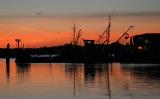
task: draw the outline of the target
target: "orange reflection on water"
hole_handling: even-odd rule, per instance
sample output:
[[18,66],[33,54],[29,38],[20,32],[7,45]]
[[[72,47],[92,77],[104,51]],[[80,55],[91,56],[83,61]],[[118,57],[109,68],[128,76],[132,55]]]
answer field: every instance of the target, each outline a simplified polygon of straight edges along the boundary
[[[89,98],[96,99],[99,97],[106,99],[106,97],[119,97],[124,98],[128,97],[132,98],[132,96],[139,98],[142,96],[146,96],[152,98],[152,96],[158,96],[160,90],[159,69],[160,71],[159,65],[145,64],[123,64],[117,63],[101,64],[67,63],[46,63],[16,64],[14,58],[7,62],[5,59],[1,59],[0,62],[1,66],[0,67],[0,96],[6,97],[6,94],[9,99],[19,97],[26,98],[32,98],[36,96],[41,99],[45,97],[51,99],[54,97],[58,97],[62,99],[66,99],[67,96],[70,99],[75,99],[76,97],[79,99]],[[8,91],[12,93],[8,95]]]

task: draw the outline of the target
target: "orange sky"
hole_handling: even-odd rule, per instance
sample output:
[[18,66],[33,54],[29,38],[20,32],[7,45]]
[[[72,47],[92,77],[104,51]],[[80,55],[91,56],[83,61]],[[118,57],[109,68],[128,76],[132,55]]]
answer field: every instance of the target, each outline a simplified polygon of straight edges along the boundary
[[[66,43],[70,43],[72,38],[73,30],[72,31],[73,25],[73,24],[77,24],[77,27],[82,29],[83,33],[82,35],[84,39],[97,39],[99,34],[104,31],[104,30],[107,26],[108,22],[108,17],[86,17],[68,18],[58,17],[60,18],[54,17],[0,17],[0,47],[6,47],[7,43],[10,43],[11,47],[15,47],[16,45],[15,38],[20,38],[22,39],[25,46],[26,47],[34,47],[53,46],[62,45]],[[136,27],[135,28],[132,33],[135,35],[135,34],[155,32],[160,32],[160,20],[159,16],[113,16],[112,19],[111,40],[112,42],[118,38],[124,32],[125,32],[130,25],[134,25]]]

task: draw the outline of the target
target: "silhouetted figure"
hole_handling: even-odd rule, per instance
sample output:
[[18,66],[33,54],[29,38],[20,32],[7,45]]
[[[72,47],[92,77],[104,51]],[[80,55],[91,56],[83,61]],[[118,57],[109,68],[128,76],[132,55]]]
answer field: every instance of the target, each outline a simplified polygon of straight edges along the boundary
[[6,52],[6,76],[8,82],[10,78],[10,46],[8,42]]
[[6,50],[6,58],[10,58],[10,44],[8,42]]

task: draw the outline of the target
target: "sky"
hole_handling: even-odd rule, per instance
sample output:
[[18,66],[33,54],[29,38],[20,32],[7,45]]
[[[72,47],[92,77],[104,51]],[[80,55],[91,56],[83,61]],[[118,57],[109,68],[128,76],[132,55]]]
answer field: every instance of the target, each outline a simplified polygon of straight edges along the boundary
[[21,38],[26,47],[34,47],[49,46],[53,46],[62,45],[66,43],[70,43],[72,36],[72,32],[73,24],[77,24],[77,27],[82,29],[83,33],[83,38],[88,39],[97,39],[98,35],[107,27],[108,19],[108,14],[112,14],[112,22],[111,41],[115,40],[131,25],[135,26],[133,33],[136,34],[144,33],[155,32],[155,33],[160,32],[160,0],[0,0],[0,47],[6,47],[7,43],[11,43],[9,44],[13,47],[17,46],[14,40],[16,38]]

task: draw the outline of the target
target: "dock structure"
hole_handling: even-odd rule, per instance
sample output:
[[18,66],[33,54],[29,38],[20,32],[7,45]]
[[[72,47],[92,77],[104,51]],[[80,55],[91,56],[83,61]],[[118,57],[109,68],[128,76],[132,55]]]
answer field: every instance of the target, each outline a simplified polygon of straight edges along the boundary
[[84,41],[84,46],[80,46],[68,45],[57,47],[47,48],[27,49],[19,49],[16,58],[16,62],[74,62],[84,63],[90,62],[94,62],[98,63],[98,62],[102,63],[115,62],[132,62],[155,63],[160,62],[159,56],[160,58],[160,51],[159,53],[160,47],[160,33],[156,34],[150,33],[146,33],[148,34],[136,35],[132,37],[133,41],[133,44],[129,45],[125,45],[118,43],[114,43],[107,45],[99,44],[95,44],[95,40],[89,39],[82,40]]

